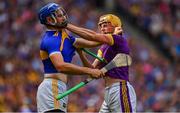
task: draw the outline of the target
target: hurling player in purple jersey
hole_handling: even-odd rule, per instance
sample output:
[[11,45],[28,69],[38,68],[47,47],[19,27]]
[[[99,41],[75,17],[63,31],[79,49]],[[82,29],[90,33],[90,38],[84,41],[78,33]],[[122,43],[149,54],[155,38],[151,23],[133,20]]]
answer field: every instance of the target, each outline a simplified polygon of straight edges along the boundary
[[[83,62],[85,66],[97,68],[101,68],[104,66],[113,59],[116,55],[120,53],[129,55],[130,51],[128,44],[126,40],[123,36],[122,33],[118,34],[117,34],[115,30],[119,31],[115,28],[122,30],[122,24],[120,18],[112,14],[107,14],[100,17],[98,24],[101,33],[97,33],[91,30],[76,26],[69,23],[67,25],[65,28],[70,31],[74,33],[87,40],[96,41],[102,44],[102,45],[98,51],[98,56],[103,58],[106,60],[106,64],[101,62],[96,59],[92,65],[89,63],[83,52],[79,50],[79,53],[82,60],[83,58]],[[134,89],[130,83],[129,82],[129,71],[128,73],[129,68],[128,66],[124,66],[122,67],[117,67],[110,70],[106,73],[105,74],[106,76],[104,77],[105,83],[105,94],[104,101],[99,112],[103,113],[118,112],[135,112],[136,110],[136,94]]]

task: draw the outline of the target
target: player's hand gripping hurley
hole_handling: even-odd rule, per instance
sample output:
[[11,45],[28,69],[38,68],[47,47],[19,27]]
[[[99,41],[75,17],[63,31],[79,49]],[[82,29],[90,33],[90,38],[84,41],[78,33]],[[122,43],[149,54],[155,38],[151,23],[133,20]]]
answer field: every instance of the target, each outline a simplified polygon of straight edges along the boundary
[[[130,66],[132,62],[132,61],[131,57],[127,54],[124,54],[120,53],[116,55],[111,62],[110,62],[100,70],[104,73],[105,73],[109,70],[110,70],[116,67]],[[88,83],[92,81],[93,79],[94,78],[89,78],[85,80],[86,81],[81,82],[75,86],[61,94],[57,95],[56,99],[58,100],[61,99],[66,96],[80,88],[84,86]],[[97,57],[99,56],[94,55]],[[86,49],[85,53],[87,51]],[[93,54],[95,53],[90,53]],[[89,50],[88,52],[90,52]]]

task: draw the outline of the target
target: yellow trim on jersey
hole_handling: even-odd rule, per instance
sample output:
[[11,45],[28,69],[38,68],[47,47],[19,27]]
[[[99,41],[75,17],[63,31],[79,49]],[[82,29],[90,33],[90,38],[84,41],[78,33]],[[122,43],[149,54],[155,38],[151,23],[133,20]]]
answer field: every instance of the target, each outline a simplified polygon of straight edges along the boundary
[[108,37],[111,38],[111,46],[114,45],[114,39],[112,35],[110,34],[108,34]]
[[125,112],[130,112],[130,104],[129,106],[130,103],[128,101],[127,92],[126,81],[123,81],[122,84],[122,92],[123,100],[124,108]]
[[[104,59],[105,61],[106,64],[107,62],[108,61],[104,58],[103,57],[103,52],[99,49],[97,53],[97,56]],[[98,60],[97,57],[96,59]]]
[[55,98],[58,94],[58,80],[54,79],[52,79],[52,90],[54,98],[54,107],[55,109],[59,109],[60,105],[59,101],[55,99],[57,98]]
[[59,32],[57,31],[56,31],[53,36],[58,36]]
[[68,35],[66,31],[64,30],[62,30],[62,37],[64,38],[68,38]]
[[103,53],[102,52],[99,48],[97,55],[97,56],[102,58]]
[[67,37],[68,39],[68,35],[65,30],[62,30],[61,42],[60,51],[62,51],[64,46],[63,47],[64,43],[64,41]]
[[40,50],[40,56],[42,60],[44,60],[48,58],[48,53],[46,51]]

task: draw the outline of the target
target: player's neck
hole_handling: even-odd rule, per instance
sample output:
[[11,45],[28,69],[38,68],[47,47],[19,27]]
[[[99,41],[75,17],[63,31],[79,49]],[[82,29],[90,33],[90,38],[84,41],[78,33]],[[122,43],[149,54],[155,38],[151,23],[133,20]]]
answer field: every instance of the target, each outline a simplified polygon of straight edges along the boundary
[[58,28],[50,26],[46,26],[46,28],[50,31],[62,31],[62,29],[60,28]]

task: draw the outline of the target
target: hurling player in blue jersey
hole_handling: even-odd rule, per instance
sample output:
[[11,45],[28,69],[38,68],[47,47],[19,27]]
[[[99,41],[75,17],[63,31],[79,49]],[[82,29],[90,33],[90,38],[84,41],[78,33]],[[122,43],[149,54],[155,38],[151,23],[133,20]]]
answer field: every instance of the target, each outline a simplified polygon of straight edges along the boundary
[[66,97],[58,101],[54,97],[58,95],[56,94],[62,93],[66,91],[67,75],[71,74],[74,75],[88,75],[93,78],[98,78],[104,76],[104,74],[98,69],[93,69],[85,67],[81,67],[73,64],[71,64],[72,58],[74,56],[76,48],[74,47],[93,47],[99,45],[99,43],[91,41],[87,41],[83,39],[78,38],[76,39],[73,37],[68,35],[64,29],[59,29],[59,27],[66,26],[64,25],[68,23],[63,23],[63,21],[67,19],[67,17],[66,13],[58,4],[54,3],[50,3],[41,8],[38,14],[40,22],[44,25],[47,29],[42,38],[40,48],[40,54],[44,67],[44,78],[43,82],[39,85],[37,93],[37,104],[38,112],[67,112],[67,105],[68,97]]

